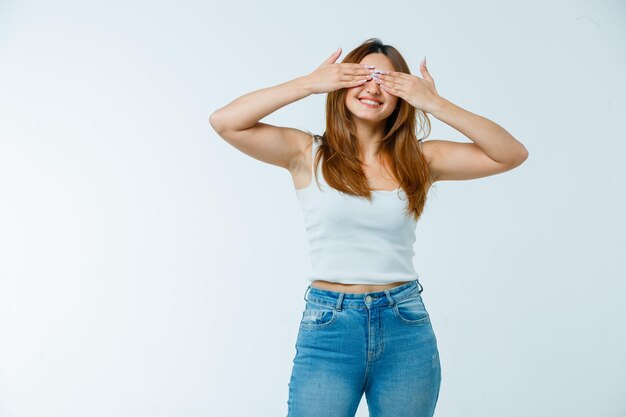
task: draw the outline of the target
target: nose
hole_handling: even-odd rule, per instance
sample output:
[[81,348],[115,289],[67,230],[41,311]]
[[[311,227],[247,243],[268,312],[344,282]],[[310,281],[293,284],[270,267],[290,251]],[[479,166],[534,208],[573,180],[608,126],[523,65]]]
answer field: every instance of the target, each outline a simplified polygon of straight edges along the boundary
[[373,76],[372,79],[364,83],[366,86],[366,91],[371,93],[380,94],[381,88],[376,81],[376,80]]

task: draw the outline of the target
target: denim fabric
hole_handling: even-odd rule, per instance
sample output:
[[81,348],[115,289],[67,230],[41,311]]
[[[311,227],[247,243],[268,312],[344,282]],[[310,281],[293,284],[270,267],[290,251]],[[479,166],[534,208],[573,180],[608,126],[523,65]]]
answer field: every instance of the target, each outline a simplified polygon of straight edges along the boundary
[[305,302],[296,343],[296,352],[289,386],[288,417],[354,417],[363,394],[365,394],[370,417],[431,417],[434,413],[441,381],[441,371],[436,338],[421,294],[423,288],[417,279],[387,290],[359,294],[330,291],[308,286],[304,296]]

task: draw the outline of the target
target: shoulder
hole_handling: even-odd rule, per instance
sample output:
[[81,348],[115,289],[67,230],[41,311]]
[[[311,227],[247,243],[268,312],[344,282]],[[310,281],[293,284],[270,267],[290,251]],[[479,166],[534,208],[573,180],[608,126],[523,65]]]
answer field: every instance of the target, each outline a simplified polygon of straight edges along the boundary
[[431,179],[435,180],[436,174],[434,171],[434,166],[433,161],[435,160],[436,156],[440,151],[437,145],[437,140],[428,140],[420,139],[418,141],[420,149],[424,157],[431,172]]
[[293,176],[308,172],[310,169],[313,159],[310,155],[314,155],[315,150],[321,143],[322,139],[320,136],[308,131],[301,131],[301,134],[298,139],[298,145],[299,151],[292,160],[289,169]]
[[426,152],[426,149],[430,148],[432,144],[428,143],[432,141],[427,141],[423,139],[419,139],[418,142],[419,146],[422,151],[422,152]]
[[302,164],[306,161],[307,154],[311,152],[312,143],[314,134],[310,132],[297,129],[293,129],[292,133],[291,144],[295,149],[287,169],[292,173],[300,169]]

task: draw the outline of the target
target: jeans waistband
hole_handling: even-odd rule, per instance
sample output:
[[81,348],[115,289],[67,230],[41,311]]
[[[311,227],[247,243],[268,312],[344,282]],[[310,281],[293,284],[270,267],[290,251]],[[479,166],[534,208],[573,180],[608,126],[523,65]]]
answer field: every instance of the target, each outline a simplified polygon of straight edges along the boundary
[[332,306],[339,310],[343,308],[368,308],[372,306],[393,305],[405,299],[419,296],[423,289],[419,279],[415,279],[404,284],[388,289],[374,292],[356,293],[351,293],[327,290],[308,285],[304,295],[304,301],[325,305]]

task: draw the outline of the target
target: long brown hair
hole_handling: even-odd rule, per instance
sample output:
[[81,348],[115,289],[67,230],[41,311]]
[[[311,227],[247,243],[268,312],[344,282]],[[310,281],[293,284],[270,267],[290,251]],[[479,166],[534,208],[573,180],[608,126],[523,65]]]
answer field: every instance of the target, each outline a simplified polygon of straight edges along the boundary
[[[430,170],[417,139],[416,130],[417,125],[424,134],[420,141],[429,135],[431,126],[426,113],[414,107],[399,97],[395,110],[385,121],[384,135],[381,141],[377,156],[393,175],[408,197],[406,213],[418,220],[424,208],[431,183]],[[371,201],[372,194],[361,164],[359,144],[351,114],[345,105],[346,87],[328,93],[326,103],[326,129],[323,135],[313,135],[322,140],[313,162],[317,179],[317,167],[323,157],[322,175],[329,186],[346,194],[364,197]],[[358,63],[366,56],[372,53],[383,53],[392,63],[394,71],[410,74],[409,68],[403,57],[393,46],[383,44],[379,38],[370,38],[346,55],[341,63]],[[421,119],[418,125],[417,118]]]

